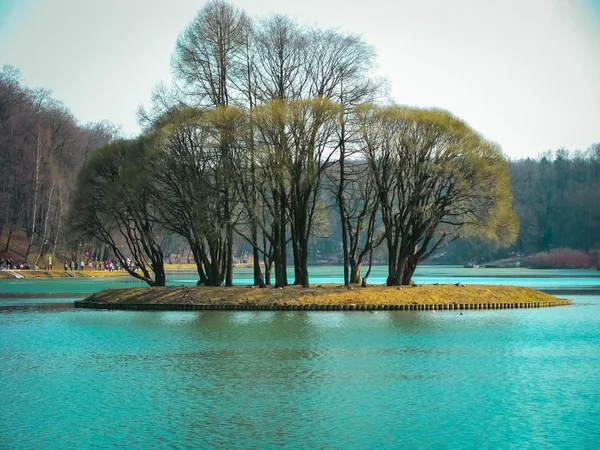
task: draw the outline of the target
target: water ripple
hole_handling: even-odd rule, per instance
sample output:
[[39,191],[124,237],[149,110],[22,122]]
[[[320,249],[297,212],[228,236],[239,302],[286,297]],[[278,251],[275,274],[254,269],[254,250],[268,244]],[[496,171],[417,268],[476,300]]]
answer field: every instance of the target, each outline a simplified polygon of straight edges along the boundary
[[600,437],[597,418],[600,414],[600,297],[588,296],[583,307],[512,311],[473,311],[461,316],[449,312],[429,313],[383,312],[376,314],[312,312],[173,312],[155,313],[42,308],[21,306],[0,313],[0,385],[4,387],[0,411],[0,448],[160,448],[169,447],[268,448],[279,447],[302,448],[598,448]]

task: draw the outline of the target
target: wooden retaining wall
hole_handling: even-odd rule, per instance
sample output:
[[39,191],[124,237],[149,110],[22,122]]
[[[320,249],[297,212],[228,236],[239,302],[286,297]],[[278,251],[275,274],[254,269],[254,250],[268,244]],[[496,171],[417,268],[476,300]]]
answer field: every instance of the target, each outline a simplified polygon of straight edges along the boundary
[[385,310],[418,311],[461,310],[512,309],[537,308],[573,305],[573,300],[562,300],[555,302],[523,302],[501,303],[447,304],[420,304],[398,305],[357,305],[353,304],[345,305],[280,305],[276,304],[268,305],[238,304],[182,304],[178,303],[160,304],[136,303],[109,303],[87,302],[83,300],[74,301],[75,308],[107,309],[112,310],[156,311],[192,311],[215,310],[258,311],[374,311]]

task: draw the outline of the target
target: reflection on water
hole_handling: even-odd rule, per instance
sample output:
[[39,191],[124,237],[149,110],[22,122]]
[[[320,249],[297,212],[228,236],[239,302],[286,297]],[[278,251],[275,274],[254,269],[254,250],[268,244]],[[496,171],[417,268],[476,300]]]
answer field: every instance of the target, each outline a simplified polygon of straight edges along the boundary
[[32,302],[28,302],[24,299],[21,301],[17,300],[12,302],[4,302],[0,303],[0,314],[20,311],[39,312],[61,312],[72,309],[74,308],[73,301],[57,303],[54,302],[58,299],[53,299],[52,302],[44,302],[36,299]]
[[0,406],[0,439],[9,449],[20,446],[61,448],[119,446],[139,447],[166,446],[262,447],[273,446],[332,448],[364,447],[495,448],[516,447],[595,448],[600,439],[596,422],[600,403],[598,372],[600,365],[600,297],[588,296],[575,299],[575,307],[522,310],[465,311],[463,317],[450,312],[256,312],[143,312],[83,310],[49,305],[6,305],[0,315],[0,382],[5,388]]
[[[600,295],[572,296],[574,307],[515,310],[464,311],[462,316],[452,312],[270,312],[144,312],[73,309],[72,298],[4,298],[0,300],[0,385],[4,387],[0,404],[0,448],[183,447],[399,448],[598,448],[600,434],[596,419],[600,413]],[[111,280],[63,283],[33,281],[25,286],[0,282],[0,291],[49,292],[82,292],[107,286]],[[534,279],[557,286],[593,286],[597,279]],[[510,280],[495,278],[495,283],[529,282],[526,278]],[[438,268],[437,277],[447,276]]]

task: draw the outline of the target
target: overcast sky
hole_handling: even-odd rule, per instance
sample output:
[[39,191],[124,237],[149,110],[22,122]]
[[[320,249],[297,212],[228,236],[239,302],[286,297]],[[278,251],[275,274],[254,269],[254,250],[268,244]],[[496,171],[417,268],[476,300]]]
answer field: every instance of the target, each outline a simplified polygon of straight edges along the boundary
[[[388,77],[395,101],[401,104],[444,108],[466,121],[488,138],[500,144],[510,158],[536,156],[545,151],[562,147],[583,150],[600,139],[600,0],[375,0],[351,2],[346,0],[308,0],[289,2],[273,0],[238,0],[233,2],[254,17],[277,12],[289,15],[301,22],[360,34],[377,49],[379,73]],[[137,134],[136,111],[139,104],[148,104],[152,88],[160,81],[170,79],[170,57],[178,34],[192,19],[204,2],[196,0],[0,0],[0,64],[11,64],[22,70],[24,82],[31,86],[49,88],[56,98],[63,101],[81,122],[107,120],[121,125],[127,134]]]

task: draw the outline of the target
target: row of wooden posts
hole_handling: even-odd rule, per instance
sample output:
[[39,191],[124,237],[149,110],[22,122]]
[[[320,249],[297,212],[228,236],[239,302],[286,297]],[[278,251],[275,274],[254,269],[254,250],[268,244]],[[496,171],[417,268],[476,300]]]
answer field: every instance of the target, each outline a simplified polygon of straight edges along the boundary
[[102,303],[79,300],[74,302],[75,308],[84,308],[118,310],[145,310],[178,311],[219,310],[258,311],[365,311],[388,310],[415,311],[460,310],[512,309],[529,308],[536,308],[572,305],[572,300],[562,300],[555,302],[523,302],[501,303],[482,303],[464,304],[460,303],[440,304],[375,305],[358,305],[354,304],[336,305],[320,305],[316,304],[304,305],[271,304],[267,305],[247,304],[185,304],[171,303],[167,304],[129,303]]

